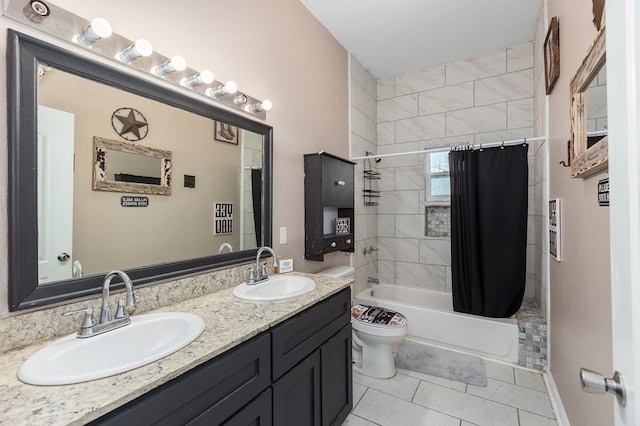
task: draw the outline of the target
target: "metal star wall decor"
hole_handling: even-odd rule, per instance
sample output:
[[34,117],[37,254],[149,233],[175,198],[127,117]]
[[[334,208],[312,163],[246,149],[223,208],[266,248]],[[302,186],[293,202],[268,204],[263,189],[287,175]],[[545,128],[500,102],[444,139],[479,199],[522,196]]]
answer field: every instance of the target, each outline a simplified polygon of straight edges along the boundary
[[132,108],[124,107],[116,110],[112,115],[112,125],[115,131],[123,138],[130,141],[137,141],[143,139],[148,134],[148,124],[146,119],[142,113]]

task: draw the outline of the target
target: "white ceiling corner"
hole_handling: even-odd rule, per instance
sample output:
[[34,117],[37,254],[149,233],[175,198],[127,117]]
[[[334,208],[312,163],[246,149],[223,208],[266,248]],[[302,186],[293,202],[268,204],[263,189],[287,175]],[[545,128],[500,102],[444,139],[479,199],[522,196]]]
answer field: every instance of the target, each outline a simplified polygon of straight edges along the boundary
[[377,78],[386,78],[436,65],[470,57],[503,48],[532,41],[535,35],[536,19],[542,0],[341,0],[299,0],[354,57]]

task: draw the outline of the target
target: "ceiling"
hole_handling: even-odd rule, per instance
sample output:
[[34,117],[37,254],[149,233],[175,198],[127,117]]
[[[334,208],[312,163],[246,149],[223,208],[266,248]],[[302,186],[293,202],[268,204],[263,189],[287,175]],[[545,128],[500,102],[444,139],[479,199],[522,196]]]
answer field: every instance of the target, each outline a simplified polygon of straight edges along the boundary
[[377,78],[386,78],[436,65],[474,56],[494,50],[528,42],[534,40],[536,17],[542,0],[300,0],[306,7],[355,58]]

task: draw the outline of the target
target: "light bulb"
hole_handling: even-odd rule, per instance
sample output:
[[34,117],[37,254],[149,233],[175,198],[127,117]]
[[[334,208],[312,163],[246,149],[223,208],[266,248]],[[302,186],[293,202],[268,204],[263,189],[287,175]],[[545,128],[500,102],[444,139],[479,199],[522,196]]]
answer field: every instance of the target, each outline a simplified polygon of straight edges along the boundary
[[248,100],[247,96],[243,94],[242,94],[235,96],[233,99],[233,103],[236,105],[240,106],[245,104]]
[[175,55],[169,60],[158,66],[152,68],[152,72],[160,76],[165,76],[172,73],[176,71],[184,71],[186,68],[186,61],[183,57],[179,55]]
[[204,84],[211,84],[214,80],[214,76],[212,72],[208,70],[204,70],[192,76],[181,80],[181,84],[186,87],[192,88]]
[[255,104],[250,107],[251,111],[254,112],[269,111],[272,107],[272,102],[267,99],[263,101]]
[[102,38],[106,38],[112,35],[112,28],[108,21],[102,18],[94,18],[89,25],[84,28],[78,35],[74,36],[73,41],[89,47]]
[[128,47],[117,55],[116,57],[122,61],[128,63],[132,62],[137,59],[141,57],[146,57],[150,56],[153,52],[153,48],[150,42],[144,39],[138,39],[134,44]]
[[238,89],[237,83],[233,81],[228,81],[228,82],[215,88],[208,88],[205,92],[205,94],[213,98],[227,94],[234,94]]

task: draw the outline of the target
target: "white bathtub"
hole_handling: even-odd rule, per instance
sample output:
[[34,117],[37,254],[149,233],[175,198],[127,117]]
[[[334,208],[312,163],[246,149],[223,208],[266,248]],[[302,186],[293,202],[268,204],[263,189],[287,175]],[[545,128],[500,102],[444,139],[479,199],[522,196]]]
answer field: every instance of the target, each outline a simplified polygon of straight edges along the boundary
[[452,306],[452,297],[450,293],[395,285],[379,284],[354,296],[354,302],[388,308],[404,314],[408,320],[408,333],[411,338],[470,352],[483,356],[513,363],[518,363],[518,330],[517,321],[513,319],[496,319],[454,312]]

